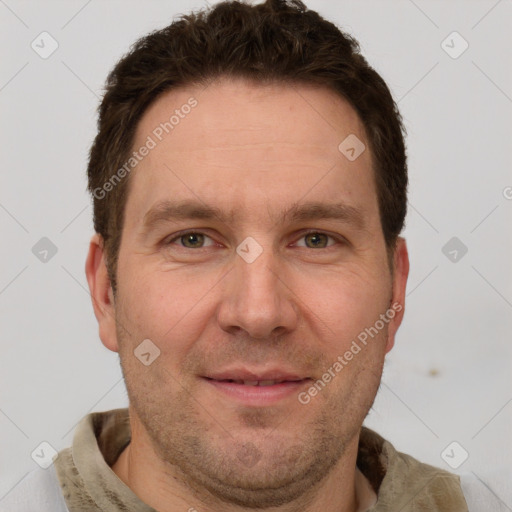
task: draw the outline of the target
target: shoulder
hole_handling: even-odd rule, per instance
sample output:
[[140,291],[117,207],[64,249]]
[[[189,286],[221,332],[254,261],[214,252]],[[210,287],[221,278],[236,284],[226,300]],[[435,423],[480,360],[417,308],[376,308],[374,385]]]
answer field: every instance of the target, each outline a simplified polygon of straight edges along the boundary
[[10,491],[0,501],[0,512],[69,512],[64,500],[56,473],[55,466],[52,464],[48,469],[36,468],[29,473]]
[[459,476],[422,462],[407,454],[399,451],[389,442],[372,430],[365,428],[360,437],[360,449],[357,463],[361,470],[373,479],[374,488],[378,493],[378,501],[376,506],[370,510],[377,512],[381,510],[400,510],[404,512],[424,510],[439,512],[467,512],[466,502],[461,488]]

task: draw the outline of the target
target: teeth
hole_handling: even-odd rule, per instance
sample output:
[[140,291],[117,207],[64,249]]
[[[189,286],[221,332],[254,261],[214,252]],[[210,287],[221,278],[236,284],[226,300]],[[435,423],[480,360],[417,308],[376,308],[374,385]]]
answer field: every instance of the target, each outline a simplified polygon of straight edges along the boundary
[[241,381],[244,385],[257,386],[267,386],[274,385],[274,384],[282,382],[282,381],[271,380],[251,381],[245,380],[247,381]]
[[[267,386],[272,385],[278,383],[278,381],[270,380],[263,380],[265,381],[260,381],[259,384],[261,386]],[[281,382],[280,380],[279,382]]]
[[281,383],[286,381],[280,380],[247,380],[233,379],[229,379],[224,382],[231,382],[233,383],[246,385],[253,386],[269,386]]

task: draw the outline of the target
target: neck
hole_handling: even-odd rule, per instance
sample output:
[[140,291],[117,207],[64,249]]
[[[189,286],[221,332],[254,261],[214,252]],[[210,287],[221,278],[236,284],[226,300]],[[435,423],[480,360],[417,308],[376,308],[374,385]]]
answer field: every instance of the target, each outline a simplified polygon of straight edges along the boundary
[[[130,444],[126,447],[112,467],[115,474],[145,503],[160,512],[172,512],[178,510],[209,512],[246,512],[249,508],[232,503],[227,503],[210,494],[207,490],[196,487],[195,482],[176,466],[162,460],[156,453],[150,440],[134,414],[130,414],[130,422],[132,435]],[[357,452],[359,436],[354,436],[340,459],[330,472],[313,488],[306,490],[304,494],[292,502],[269,508],[252,508],[252,512],[356,512],[367,509],[362,507],[364,499],[361,495],[368,492],[369,484],[356,467]]]

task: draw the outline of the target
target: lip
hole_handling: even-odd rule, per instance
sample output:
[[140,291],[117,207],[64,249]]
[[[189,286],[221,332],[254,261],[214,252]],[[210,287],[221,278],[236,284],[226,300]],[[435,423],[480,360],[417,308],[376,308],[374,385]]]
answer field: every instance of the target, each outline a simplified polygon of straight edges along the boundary
[[[312,379],[308,377],[302,377],[290,372],[275,369],[262,372],[243,369],[237,369],[237,370],[225,371],[202,377],[206,384],[222,395],[243,405],[258,406],[260,407],[273,405],[293,395],[296,396],[305,386],[310,385]],[[267,381],[270,380],[283,381],[271,385],[257,386],[234,382],[231,381]]]
[[216,372],[205,375],[205,377],[219,381],[220,380],[230,380],[259,381],[270,380],[293,381],[297,381],[306,378],[290,371],[276,368],[263,371],[255,370],[250,370],[246,368],[234,368],[230,369],[227,369],[220,372]]

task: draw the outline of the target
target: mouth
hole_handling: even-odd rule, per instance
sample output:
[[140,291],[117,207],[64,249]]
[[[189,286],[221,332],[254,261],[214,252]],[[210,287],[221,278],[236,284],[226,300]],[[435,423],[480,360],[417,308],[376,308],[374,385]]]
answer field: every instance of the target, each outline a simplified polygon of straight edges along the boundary
[[208,378],[211,380],[215,380],[218,382],[228,382],[238,384],[242,384],[248,386],[272,386],[276,384],[280,384],[284,382],[300,382],[306,379],[292,379],[294,380],[283,379],[275,380],[277,379],[257,380],[253,380],[231,379],[216,379]]
[[272,405],[291,397],[295,396],[306,386],[312,382],[311,378],[290,377],[272,378],[225,378],[203,377],[203,379],[210,388],[219,395],[228,400],[237,402],[244,405],[261,406],[267,406]]

